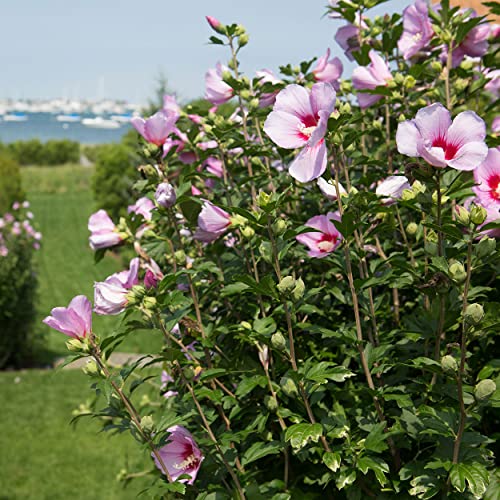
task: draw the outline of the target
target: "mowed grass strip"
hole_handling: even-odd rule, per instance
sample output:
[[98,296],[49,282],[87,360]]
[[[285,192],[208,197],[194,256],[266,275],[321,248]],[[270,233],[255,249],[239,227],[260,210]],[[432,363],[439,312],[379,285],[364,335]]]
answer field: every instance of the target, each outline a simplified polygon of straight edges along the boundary
[[[43,234],[42,247],[37,256],[39,275],[39,287],[37,328],[46,338],[46,347],[49,352],[44,356],[47,360],[54,355],[66,355],[65,336],[43,325],[41,321],[55,306],[66,306],[74,296],[82,294],[93,300],[93,285],[95,281],[102,281],[112,273],[122,270],[121,259],[110,253],[96,265],[94,261],[94,255],[88,244],[88,218],[95,210],[90,184],[93,168],[71,165],[57,167],[22,167],[24,188],[30,201],[36,224]],[[120,349],[129,352],[150,352],[157,349],[161,344],[161,336],[142,331],[129,335]],[[121,316],[99,316],[94,314],[93,320],[95,333],[102,337],[109,335],[118,328],[121,322]]]
[[75,427],[70,424],[72,412],[81,402],[91,398],[90,381],[82,372],[73,370],[51,371],[30,370],[26,371],[0,373],[0,400],[2,404],[0,415],[0,500],[66,500],[70,499],[95,500],[126,500],[136,498],[137,494],[151,483],[152,476],[137,479],[128,484],[126,488],[116,479],[122,468],[132,472],[153,469],[153,463],[147,452],[143,452],[129,433],[114,435],[107,433],[99,433],[100,423],[87,417],[80,420]]

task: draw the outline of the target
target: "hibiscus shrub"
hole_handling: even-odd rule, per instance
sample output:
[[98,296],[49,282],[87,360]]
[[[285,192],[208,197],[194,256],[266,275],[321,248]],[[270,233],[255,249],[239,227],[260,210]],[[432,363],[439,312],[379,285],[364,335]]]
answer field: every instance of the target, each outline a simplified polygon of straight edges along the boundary
[[4,212],[0,217],[0,369],[7,367],[21,367],[29,365],[33,360],[33,352],[35,345],[35,331],[34,327],[37,280],[33,263],[33,251],[38,249],[41,238],[41,234],[34,229],[32,223],[32,214],[29,210],[29,202],[25,201],[21,203],[16,201],[12,205],[9,212]]
[[[351,79],[342,77],[342,65],[328,50],[321,58],[282,67],[280,77],[265,69],[251,79],[240,72],[240,50],[250,41],[242,25],[225,25],[210,16],[211,43],[228,47],[228,65],[220,63],[206,73],[206,97],[215,107],[181,109],[170,95],[155,115],[132,122],[144,139],[142,179],[134,184],[138,197],[127,220],[114,221],[102,210],[90,219],[91,243],[99,256],[110,246],[129,245],[137,252],[128,269],[95,284],[94,311],[98,314],[124,314],[123,327],[116,332],[93,332],[91,301],[79,295],[65,308],[55,308],[45,322],[69,336],[68,347],[76,357],[89,357],[87,369],[98,395],[94,407],[82,413],[102,418],[105,430],[129,430],[152,457],[153,471],[123,471],[123,479],[151,474],[150,497],[255,498],[498,498],[499,484],[495,464],[495,440],[498,424],[500,363],[494,337],[498,334],[499,262],[500,157],[496,108],[498,93],[498,28],[472,12],[450,7],[447,1],[432,10],[420,0],[399,14],[371,19],[366,12],[381,0],[330,1],[329,17],[346,19],[335,40],[357,64]],[[120,370],[105,362],[124,338],[144,328],[164,337],[164,349]],[[231,100],[237,107],[232,115],[219,114],[216,107]]]

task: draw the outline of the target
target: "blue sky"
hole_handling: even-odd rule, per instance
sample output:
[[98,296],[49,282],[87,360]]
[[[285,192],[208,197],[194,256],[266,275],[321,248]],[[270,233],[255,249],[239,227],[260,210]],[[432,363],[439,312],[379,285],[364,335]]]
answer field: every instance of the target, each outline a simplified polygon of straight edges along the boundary
[[[243,24],[250,34],[250,43],[241,53],[242,70],[250,74],[261,68],[277,69],[280,64],[292,63],[322,55],[328,47],[346,62],[333,37],[337,27],[344,23],[323,17],[327,0],[142,0],[2,0],[0,35],[0,98],[48,98],[57,97],[82,98],[111,97],[143,102],[153,93],[156,78],[161,71],[166,75],[173,90],[184,100],[203,95],[205,71],[219,60],[228,60],[225,49],[206,44],[212,33],[204,18],[207,13],[226,23],[236,22]],[[407,0],[393,0],[370,11],[369,15],[404,9],[411,2]]]

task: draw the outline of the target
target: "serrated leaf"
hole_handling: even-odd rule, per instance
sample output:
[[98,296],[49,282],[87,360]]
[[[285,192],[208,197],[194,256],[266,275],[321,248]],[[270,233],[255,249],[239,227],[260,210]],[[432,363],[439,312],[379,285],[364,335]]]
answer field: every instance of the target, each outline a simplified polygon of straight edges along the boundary
[[341,457],[339,453],[337,452],[327,452],[322,456],[323,461],[328,468],[334,472],[336,472],[340,467],[341,461]]
[[356,375],[348,369],[342,366],[336,366],[329,362],[321,362],[318,363],[308,370],[305,376],[306,379],[320,384],[324,384],[331,380],[337,382],[344,382],[348,378]]
[[297,450],[302,448],[310,441],[317,442],[321,436],[323,432],[322,426],[319,423],[313,424],[302,423],[293,425],[287,429],[285,435],[285,439],[287,442],[290,441],[293,448]]
[[383,486],[387,483],[387,479],[384,473],[389,473],[389,467],[386,462],[376,457],[363,456],[358,459],[357,464],[362,473],[365,474],[370,470],[372,470],[381,486]]

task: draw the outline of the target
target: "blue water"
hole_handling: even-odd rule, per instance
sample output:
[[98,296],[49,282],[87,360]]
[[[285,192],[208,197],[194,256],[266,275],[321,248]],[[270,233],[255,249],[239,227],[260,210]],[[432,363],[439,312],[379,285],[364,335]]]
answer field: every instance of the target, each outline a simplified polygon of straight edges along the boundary
[[122,124],[120,128],[116,129],[99,129],[87,127],[83,125],[79,122],[75,123],[61,123],[56,120],[56,115],[48,113],[26,113],[28,120],[23,122],[8,122],[0,121],[0,142],[9,143],[18,140],[25,140],[37,138],[44,142],[50,139],[68,139],[77,141],[83,144],[98,144],[115,142],[119,142],[124,134],[132,127],[128,124]]

